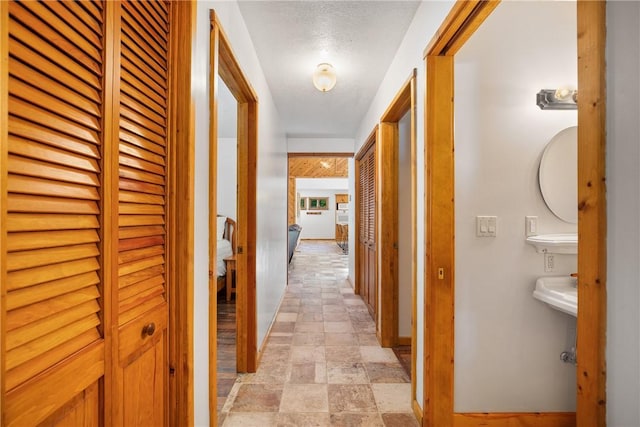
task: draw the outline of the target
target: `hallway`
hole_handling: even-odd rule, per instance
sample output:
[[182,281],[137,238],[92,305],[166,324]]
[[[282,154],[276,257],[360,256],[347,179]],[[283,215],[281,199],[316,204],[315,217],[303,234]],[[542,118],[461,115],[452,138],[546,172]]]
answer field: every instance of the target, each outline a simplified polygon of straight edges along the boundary
[[354,293],[347,279],[348,259],[334,241],[301,241],[289,267],[289,284],[271,331],[257,373],[240,375],[223,407],[219,422],[223,427],[244,426],[404,426],[419,426],[412,412],[410,401],[411,384],[409,378],[391,349],[384,349],[379,346],[375,334],[375,325],[361,298]]

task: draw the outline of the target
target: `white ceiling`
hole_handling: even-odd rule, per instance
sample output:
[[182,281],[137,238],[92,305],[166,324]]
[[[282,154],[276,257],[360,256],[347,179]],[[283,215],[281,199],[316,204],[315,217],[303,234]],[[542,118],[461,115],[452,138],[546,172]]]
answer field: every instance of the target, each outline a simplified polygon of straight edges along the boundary
[[[413,1],[251,1],[239,0],[239,7],[245,21],[271,92],[288,137],[338,137],[353,138],[399,46],[420,2]],[[318,63],[329,62],[335,67],[338,82],[333,90],[323,93],[316,90],[312,83],[312,74]]]

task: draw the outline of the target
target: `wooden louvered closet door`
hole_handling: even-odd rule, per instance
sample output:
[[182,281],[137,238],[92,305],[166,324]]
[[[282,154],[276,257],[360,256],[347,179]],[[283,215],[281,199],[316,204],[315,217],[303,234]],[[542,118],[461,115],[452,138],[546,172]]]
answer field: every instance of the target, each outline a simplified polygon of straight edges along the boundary
[[359,218],[358,242],[359,248],[359,275],[358,279],[360,294],[367,305],[371,314],[375,318],[377,308],[376,299],[376,232],[375,226],[376,220],[375,175],[376,168],[375,157],[375,142],[359,161],[359,174],[358,178],[359,190],[358,204]]
[[168,419],[166,391],[167,387],[168,311],[166,285],[166,194],[168,50],[168,5],[163,2],[126,1],[121,4],[121,85],[120,89],[118,213],[119,240],[118,249],[118,288],[119,366],[117,375],[119,408],[116,423],[123,425],[144,425],[163,426]]
[[104,101],[103,80],[104,13],[100,3],[42,2],[12,2],[5,4],[9,11],[9,89],[7,198],[6,261],[6,310],[3,337],[5,354],[3,372],[5,398],[1,424],[8,426],[36,425],[41,422],[63,425],[97,425],[99,410],[98,384],[104,372],[104,347],[101,302],[103,289],[101,265],[102,171],[103,134],[102,107]]
[[7,144],[0,147],[7,156],[6,170],[0,170],[6,180],[6,193],[1,195],[4,223],[0,234],[2,253],[2,292],[6,294],[2,315],[2,426],[56,425],[61,426],[135,425],[164,426],[168,419],[168,373],[167,202],[169,5],[165,2],[46,1],[2,2],[0,9],[10,25],[0,27],[8,37],[7,53],[3,44],[1,54],[9,57]]

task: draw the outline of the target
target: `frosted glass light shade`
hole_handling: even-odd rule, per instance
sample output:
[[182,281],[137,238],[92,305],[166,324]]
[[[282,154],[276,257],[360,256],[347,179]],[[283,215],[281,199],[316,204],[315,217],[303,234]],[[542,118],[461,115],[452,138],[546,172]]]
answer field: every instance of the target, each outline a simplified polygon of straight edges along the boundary
[[320,63],[317,67],[313,74],[313,82],[315,87],[320,91],[325,92],[331,90],[335,86],[336,82],[336,75],[335,70],[331,64],[325,63]]

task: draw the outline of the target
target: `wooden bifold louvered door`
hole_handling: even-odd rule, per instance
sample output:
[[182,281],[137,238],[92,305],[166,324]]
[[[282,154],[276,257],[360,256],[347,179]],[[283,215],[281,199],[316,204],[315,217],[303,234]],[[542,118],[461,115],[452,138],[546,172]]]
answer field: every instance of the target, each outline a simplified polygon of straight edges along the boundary
[[2,206],[2,338],[2,426],[55,425],[167,425],[168,334],[167,261],[167,186],[168,120],[169,4],[164,2],[38,1],[10,1],[2,4],[2,58],[8,59],[8,68],[2,68],[8,94],[2,152],[4,158]]
[[374,319],[377,311],[376,274],[376,195],[375,191],[376,163],[376,146],[374,142],[358,161],[358,210],[359,222],[358,237],[359,275],[358,279],[360,293]]

